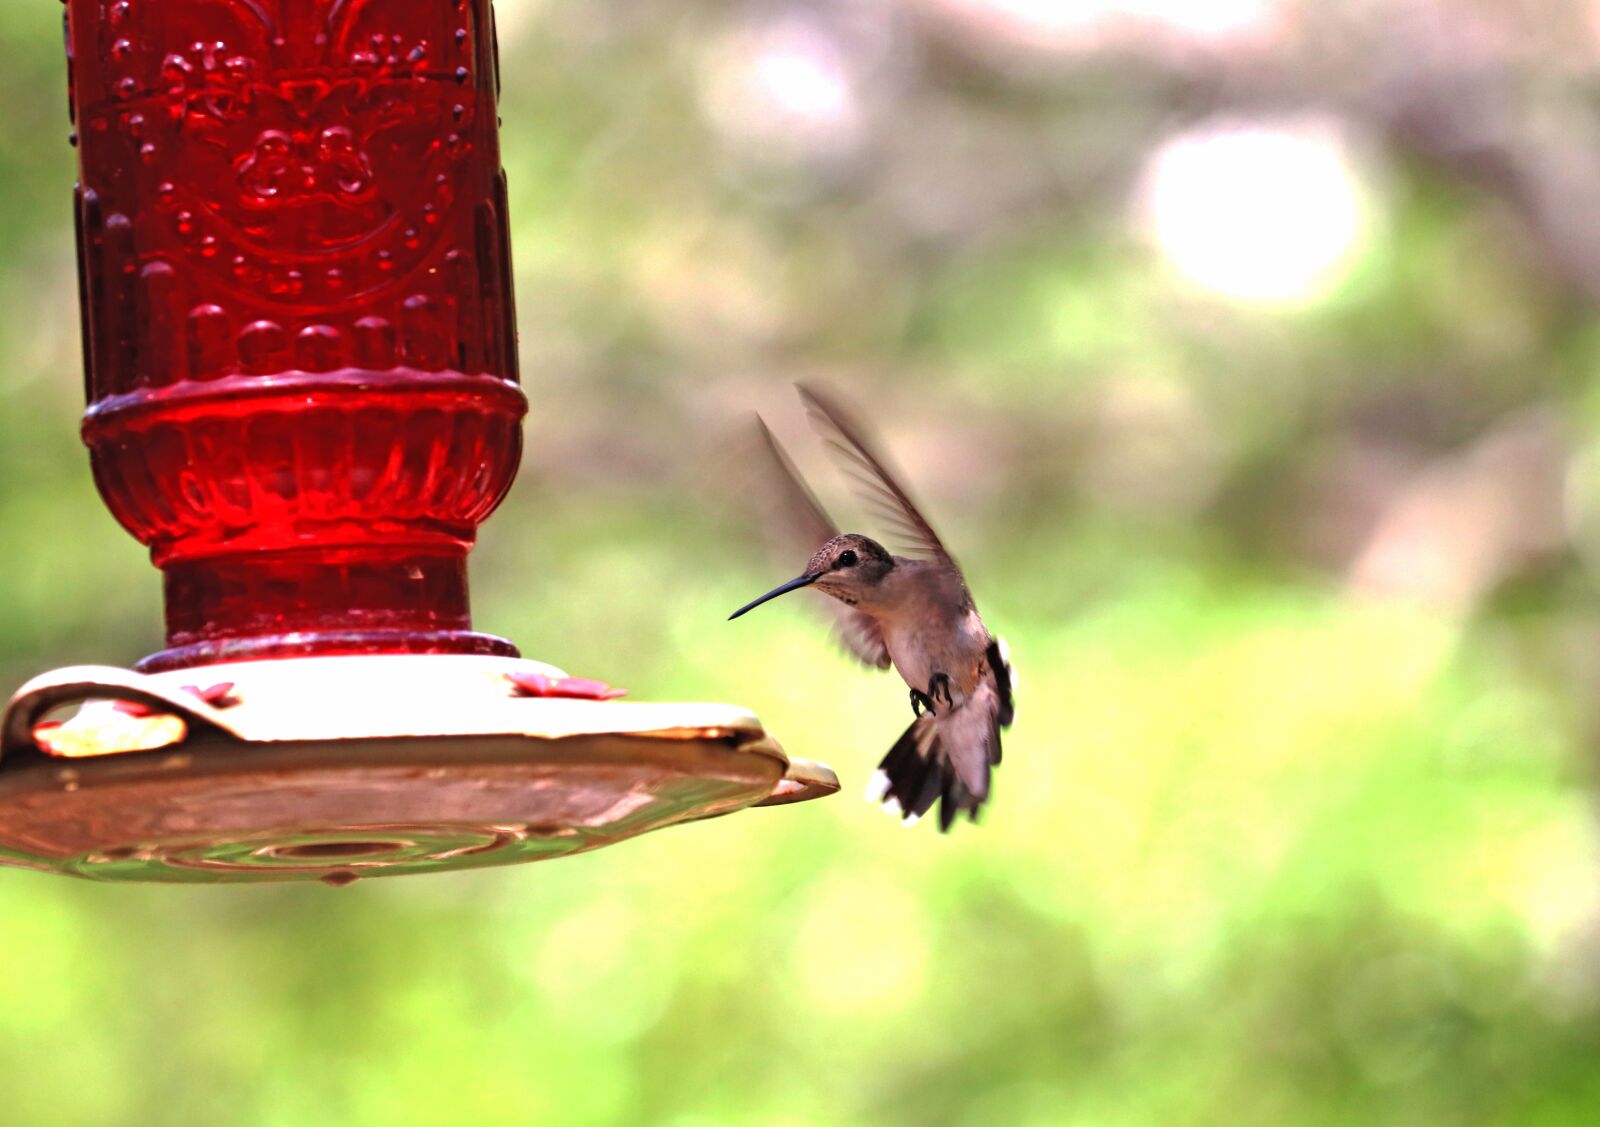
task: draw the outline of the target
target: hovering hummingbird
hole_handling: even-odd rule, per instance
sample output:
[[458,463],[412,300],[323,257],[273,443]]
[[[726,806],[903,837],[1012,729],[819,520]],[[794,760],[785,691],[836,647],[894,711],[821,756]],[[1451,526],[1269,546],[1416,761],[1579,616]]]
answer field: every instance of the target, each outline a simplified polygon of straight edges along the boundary
[[819,544],[802,574],[733,612],[731,620],[784,593],[810,586],[833,598],[839,640],[865,665],[883,670],[893,665],[909,687],[914,720],[881,762],[868,795],[913,822],[940,800],[940,828],[947,831],[961,811],[972,820],[989,795],[991,770],[1001,759],[1001,730],[1013,722],[1012,673],[1004,643],[990,634],[979,615],[956,561],[867,442],[861,429],[828,398],[803,384],[797,388],[813,425],[869,507],[905,542],[912,555],[894,555],[864,534],[841,533],[762,420],[759,426],[784,484],[790,519],[802,525],[810,543]]

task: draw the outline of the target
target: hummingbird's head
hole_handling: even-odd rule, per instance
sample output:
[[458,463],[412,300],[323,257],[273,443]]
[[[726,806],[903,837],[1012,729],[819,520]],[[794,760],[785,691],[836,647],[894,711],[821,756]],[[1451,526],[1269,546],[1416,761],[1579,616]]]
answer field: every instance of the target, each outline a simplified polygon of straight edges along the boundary
[[802,575],[776,588],[734,612],[730,620],[777,596],[802,587],[814,585],[819,590],[851,606],[870,603],[877,587],[895,566],[891,554],[874,540],[857,534],[842,534],[831,539],[821,546],[812,557]]
[[812,580],[817,589],[854,606],[877,585],[894,566],[892,556],[877,542],[859,534],[843,534],[830,540],[817,550],[807,566],[805,575],[816,577]]

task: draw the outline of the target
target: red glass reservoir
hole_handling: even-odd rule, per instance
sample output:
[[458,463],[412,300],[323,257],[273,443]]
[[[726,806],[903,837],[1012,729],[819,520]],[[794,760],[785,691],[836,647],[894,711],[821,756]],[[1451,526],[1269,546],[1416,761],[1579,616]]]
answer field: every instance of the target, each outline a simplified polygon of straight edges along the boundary
[[471,632],[464,561],[478,527],[508,490],[518,466],[525,400],[518,387],[504,180],[497,143],[495,52],[489,0],[67,0],[67,34],[81,171],[77,201],[88,409],[83,429],[99,489],[116,518],[149,549],[165,577],[168,648],[143,663],[147,670],[256,657],[361,652],[516,653],[508,641]]

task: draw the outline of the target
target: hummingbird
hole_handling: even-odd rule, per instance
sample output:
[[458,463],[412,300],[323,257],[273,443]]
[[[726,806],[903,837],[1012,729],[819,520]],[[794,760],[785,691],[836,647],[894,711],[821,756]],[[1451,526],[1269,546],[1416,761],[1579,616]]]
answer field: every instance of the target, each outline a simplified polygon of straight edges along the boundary
[[756,419],[781,481],[789,519],[801,525],[810,544],[818,544],[801,574],[733,612],[729,621],[782,594],[809,587],[831,597],[838,639],[864,665],[884,671],[893,666],[908,686],[913,720],[880,763],[867,796],[912,823],[939,801],[939,827],[946,832],[962,812],[973,822],[990,794],[991,772],[1001,761],[1001,731],[1013,722],[1013,674],[1004,642],[991,634],[979,614],[959,566],[926,519],[865,438],[865,432],[832,399],[812,387],[796,385],[810,421],[866,505],[897,535],[908,555],[896,555],[866,535],[840,532],[763,420]]

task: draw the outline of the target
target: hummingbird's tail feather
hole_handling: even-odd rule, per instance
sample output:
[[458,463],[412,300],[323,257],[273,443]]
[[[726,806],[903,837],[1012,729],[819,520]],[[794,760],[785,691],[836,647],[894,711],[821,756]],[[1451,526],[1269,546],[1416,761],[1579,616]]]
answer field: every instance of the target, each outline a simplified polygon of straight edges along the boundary
[[947,831],[961,813],[973,821],[989,798],[994,768],[1001,762],[1001,730],[1011,713],[1008,687],[1010,671],[999,645],[991,643],[988,657],[994,676],[982,679],[972,694],[963,702],[936,715],[935,758],[942,764],[945,777],[941,785],[940,826]]
[[[917,821],[938,802],[940,830],[947,832],[958,816],[964,812],[973,822],[988,797],[988,763],[983,768],[981,791],[976,790],[962,778],[963,772],[942,747],[936,714],[925,713],[910,725],[881,762],[867,793],[868,801],[881,801],[885,808],[910,823]],[[990,763],[998,761],[999,738],[997,730],[983,751]]]
[[892,812],[909,821],[919,819],[938,799],[944,787],[947,767],[934,748],[936,733],[932,714],[924,714],[909,726],[881,762],[873,781],[881,781],[881,788],[875,796],[869,786],[869,799],[880,801]]
[[948,832],[960,813],[966,813],[970,821],[976,822],[978,812],[987,797],[975,794],[966,787],[954,771],[946,772],[941,798],[939,814],[939,823],[941,832]]

